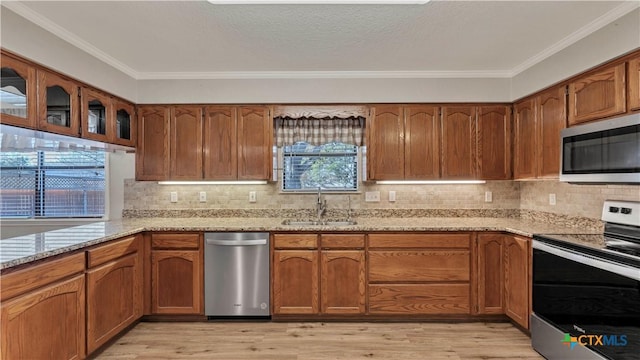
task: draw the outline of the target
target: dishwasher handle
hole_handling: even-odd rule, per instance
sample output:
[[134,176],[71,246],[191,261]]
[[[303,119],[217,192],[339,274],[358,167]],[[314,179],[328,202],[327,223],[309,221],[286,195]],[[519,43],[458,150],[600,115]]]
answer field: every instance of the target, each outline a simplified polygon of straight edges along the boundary
[[267,239],[245,240],[228,240],[210,239],[206,239],[206,245],[210,245],[233,246],[246,246],[267,245]]

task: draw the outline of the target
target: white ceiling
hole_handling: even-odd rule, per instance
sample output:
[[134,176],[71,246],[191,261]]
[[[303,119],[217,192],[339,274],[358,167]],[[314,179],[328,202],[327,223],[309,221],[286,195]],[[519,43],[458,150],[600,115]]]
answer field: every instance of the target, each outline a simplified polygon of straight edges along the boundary
[[213,5],[204,1],[4,1],[3,5],[137,79],[188,78],[337,77],[511,77],[638,7],[637,1],[432,1],[424,5]]

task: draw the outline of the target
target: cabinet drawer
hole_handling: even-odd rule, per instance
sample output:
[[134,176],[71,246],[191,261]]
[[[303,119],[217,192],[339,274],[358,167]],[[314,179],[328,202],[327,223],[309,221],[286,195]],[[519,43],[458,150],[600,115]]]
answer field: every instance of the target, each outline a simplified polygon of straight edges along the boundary
[[277,234],[273,236],[274,242],[274,247],[278,249],[302,249],[317,248],[318,244],[318,236],[314,234]]
[[383,285],[369,285],[369,312],[373,314],[470,314],[470,286],[467,284],[385,284]]
[[463,248],[468,249],[470,246],[471,233],[449,233],[427,234],[409,234],[397,233],[395,234],[373,234],[369,235],[369,247],[372,248]]
[[133,236],[102,245],[97,248],[93,249],[87,251],[87,259],[88,269],[105,263],[131,253],[135,252],[139,250],[139,242],[136,236]]
[[152,249],[199,249],[200,241],[200,233],[187,233],[183,234],[179,233],[165,234],[158,233],[160,234],[152,234],[151,243]]
[[465,250],[436,250],[432,251],[369,251],[369,282],[403,282],[448,281],[469,281],[470,265],[470,252]]
[[321,235],[321,248],[364,248],[365,242],[365,238],[364,234],[328,234],[324,235]]
[[2,274],[0,297],[0,301],[2,301],[45,285],[49,284],[85,270],[85,253],[81,252],[76,254],[63,257],[59,259],[47,261],[41,264],[6,274]]

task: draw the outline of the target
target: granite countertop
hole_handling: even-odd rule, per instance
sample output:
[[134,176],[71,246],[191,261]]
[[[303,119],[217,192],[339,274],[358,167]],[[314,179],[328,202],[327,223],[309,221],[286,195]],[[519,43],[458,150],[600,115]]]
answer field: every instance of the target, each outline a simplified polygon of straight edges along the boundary
[[228,218],[133,218],[104,222],[99,222],[41,233],[0,240],[0,270],[6,269],[38,260],[91,246],[111,240],[145,231],[256,231],[279,232],[291,231],[324,232],[372,232],[383,231],[387,232],[402,231],[504,231],[525,236],[544,233],[567,234],[596,233],[579,228],[554,225],[548,223],[529,221],[517,218],[444,217],[396,218],[359,218],[356,225],[344,226],[329,226],[325,225],[299,226],[282,225],[282,218],[261,218],[232,217]]

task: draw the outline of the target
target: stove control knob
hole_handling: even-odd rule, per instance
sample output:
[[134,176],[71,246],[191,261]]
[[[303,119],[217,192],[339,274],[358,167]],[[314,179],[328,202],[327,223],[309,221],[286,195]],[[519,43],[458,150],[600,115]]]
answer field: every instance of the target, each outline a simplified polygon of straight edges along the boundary
[[631,208],[623,208],[625,207],[621,208],[621,213],[624,214],[631,214],[632,210]]
[[610,206],[609,208],[609,212],[614,213],[618,213],[620,209],[621,208],[617,207]]

